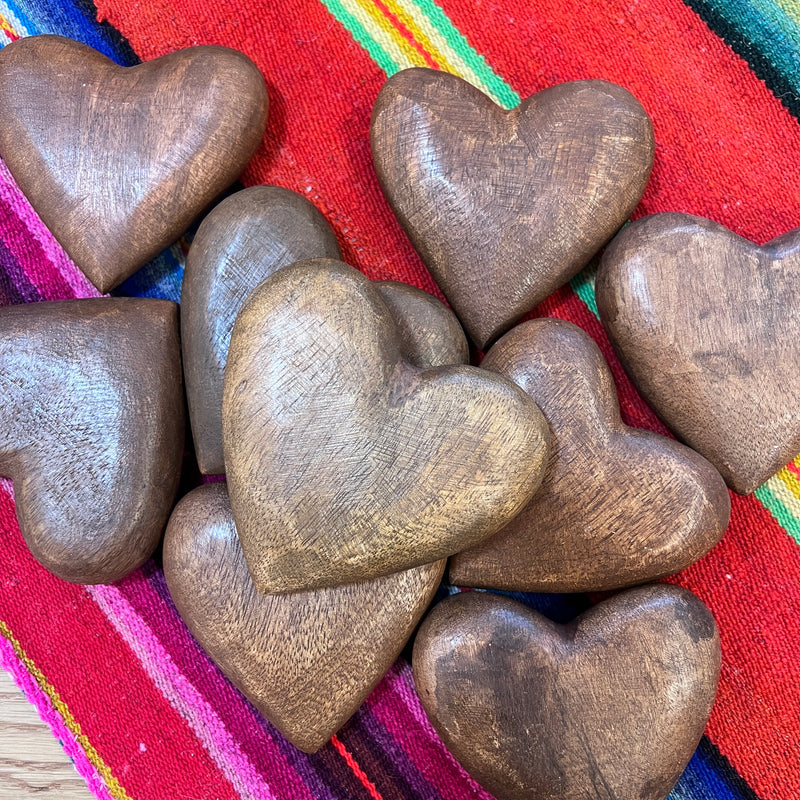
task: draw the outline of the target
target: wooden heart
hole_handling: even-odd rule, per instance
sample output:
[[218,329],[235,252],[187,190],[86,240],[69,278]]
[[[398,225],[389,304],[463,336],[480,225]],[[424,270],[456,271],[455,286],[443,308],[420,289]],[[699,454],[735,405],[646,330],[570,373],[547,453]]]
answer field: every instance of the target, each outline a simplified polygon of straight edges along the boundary
[[750,493],[800,451],[800,417],[797,410],[800,387],[800,232],[792,231],[760,248],[710,220],[674,213],[649,216],[632,224],[608,247],[597,278],[597,305],[610,338],[639,390],[677,436],[712,462],[732,489],[742,494]]
[[175,240],[218,194],[236,179],[261,141],[266,124],[267,96],[264,81],[256,66],[244,55],[228,48],[212,46],[192,47],[134,67],[122,68],[86,45],[57,36],[41,35],[21,39],[0,50],[0,103],[4,109],[0,129],[0,154],[31,204],[74,261],[101,292],[109,291]]
[[415,287],[395,281],[380,281],[373,284],[389,310],[396,326],[402,356],[413,365],[422,368],[468,364],[470,359],[469,346],[460,324],[451,310],[433,296]]
[[448,598],[434,609],[420,628],[413,651],[414,676],[423,706],[444,743],[470,774],[500,800],[584,800],[598,798],[635,798],[639,800],[664,800],[697,747],[714,701],[720,666],[720,643],[714,620],[707,608],[693,594],[674,586],[655,585],[631,590],[599,604],[568,625],[557,625],[518,602],[488,593],[465,593]]
[[654,148],[652,125],[641,105],[623,87],[597,80],[560,84],[537,94],[507,112],[477,89],[453,75],[417,67],[394,74],[380,91],[372,114],[371,141],[376,172],[390,205],[474,342],[482,348],[580,270],[627,219],[642,195],[652,167]]
[[235,322],[226,367],[223,400],[223,439],[231,503],[244,553],[256,586],[263,592],[282,592],[351,583],[431,562],[489,537],[520,511],[540,482],[546,458],[547,424],[532,400],[509,380],[466,365],[422,370],[402,359],[395,325],[377,290],[361,273],[337,261],[315,260],[280,269],[249,296]]
[[578,327],[557,319],[537,319],[514,328],[493,346],[481,365],[514,381],[537,403],[550,425],[550,458],[542,486],[525,509],[494,537],[450,559],[450,582],[460,585],[534,592],[573,592],[611,589],[657,579],[685,568],[710,550],[723,535],[730,515],[730,498],[721,476],[711,464],[688,448],[663,436],[623,425],[612,376],[595,342]]
[[295,745],[306,752],[315,752],[349,719],[396,659],[433,597],[445,567],[442,561],[373,580],[333,589],[269,596],[260,595],[252,582],[238,540],[225,485],[209,484],[194,490],[180,502],[170,520],[164,543],[164,570],[170,593],[183,620],[212,659],[270,722]]
[[0,379],[4,403],[0,404],[0,474],[13,479],[17,514],[23,536],[34,557],[59,577],[77,583],[107,583],[117,580],[144,563],[157,546],[169,516],[179,480],[183,452],[184,418],[176,304],[152,299],[114,298],[28,304],[0,309]]
[[224,200],[204,220],[197,232],[187,258],[181,298],[181,330],[187,397],[198,464],[204,474],[224,474],[221,413],[223,377],[231,333],[236,315],[247,296],[259,283],[280,268],[295,262],[318,257],[338,258],[340,253],[335,236],[320,212],[302,196],[278,186],[257,186],[240,191]]

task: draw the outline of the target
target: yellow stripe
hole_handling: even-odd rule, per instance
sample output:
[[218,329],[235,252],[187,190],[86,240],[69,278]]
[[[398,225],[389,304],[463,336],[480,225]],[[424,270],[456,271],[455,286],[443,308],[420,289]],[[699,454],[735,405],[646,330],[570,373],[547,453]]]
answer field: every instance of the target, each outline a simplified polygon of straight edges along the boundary
[[451,46],[442,34],[431,22],[425,13],[417,7],[413,0],[382,0],[409,29],[421,45],[426,48],[442,68],[463,78],[493,98],[494,94],[475,72]]
[[369,34],[389,55],[401,69],[426,65],[423,56],[419,53],[404,39],[381,13],[367,0],[340,0],[342,4],[352,16],[356,18]]
[[[424,20],[423,14],[418,22],[401,3],[394,0],[382,0],[386,7],[404,24],[415,39],[420,45],[433,59],[441,69],[453,73],[459,73],[458,69],[445,54],[449,48],[440,35],[440,41],[437,46],[430,35],[423,31]],[[375,9],[377,13],[381,12]]]
[[21,645],[13,636],[10,630],[4,622],[0,620],[0,634],[9,641],[16,655],[23,663],[28,671],[34,678],[41,689],[48,697],[84,751],[88,759],[103,779],[111,795],[117,800],[132,800],[129,796],[87,738],[81,731],[80,725],[73,717],[66,704],[60,697],[58,693],[35,664],[25,653]]
[[[797,504],[800,504],[800,484],[796,475],[783,466],[770,481],[772,482],[779,480],[789,491],[795,500],[795,504],[791,510],[796,516],[800,508]],[[768,482],[769,486],[772,483]]]

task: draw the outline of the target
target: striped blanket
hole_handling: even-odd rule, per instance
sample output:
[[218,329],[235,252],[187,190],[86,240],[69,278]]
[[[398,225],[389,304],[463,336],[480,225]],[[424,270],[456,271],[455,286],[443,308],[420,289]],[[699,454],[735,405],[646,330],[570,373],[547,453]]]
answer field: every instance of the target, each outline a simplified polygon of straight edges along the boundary
[[[375,279],[396,278],[435,292],[431,279],[388,209],[372,171],[367,135],[371,106],[387,74],[416,64],[458,72],[507,107],[541,88],[566,79],[604,78],[626,86],[654,119],[657,147],[653,176],[637,214],[676,210],[710,217],[760,243],[800,224],[800,5],[798,0],[286,0],[281,3],[240,0],[76,0],[0,0],[0,41],[52,31],[81,40],[126,65],[196,43],[228,44],[250,55],[266,76],[272,101],[266,141],[243,177],[244,184],[276,183],[306,195],[335,227],[346,260]],[[174,611],[157,560],[116,585],[83,588],[62,582],[41,569],[27,553],[17,526],[10,485],[0,486],[0,663],[18,680],[99,798],[158,800],[215,798],[436,799],[486,798],[443,747],[421,711],[407,660],[401,658],[347,726],[317,755],[304,755],[287,743],[239,694],[200,650]],[[797,800],[800,789],[800,458],[748,497],[734,497],[730,530],[711,554],[675,579],[709,604],[720,625],[724,657],[719,698],[701,745],[671,797],[675,800]],[[0,167],[0,295],[4,304],[89,296],[96,294],[38,220],[4,168]],[[597,319],[591,272],[584,272],[535,312],[570,319],[595,337],[613,368],[626,423],[659,431],[663,428],[626,379]],[[123,284],[117,293],[179,299],[185,239]],[[523,599],[557,619],[568,619],[588,603],[583,597],[528,596]]]

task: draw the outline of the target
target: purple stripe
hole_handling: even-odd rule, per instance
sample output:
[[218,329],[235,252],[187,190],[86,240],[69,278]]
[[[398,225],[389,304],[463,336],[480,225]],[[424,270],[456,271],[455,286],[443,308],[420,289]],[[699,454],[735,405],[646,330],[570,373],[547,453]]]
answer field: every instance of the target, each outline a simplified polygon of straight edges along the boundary
[[184,676],[211,705],[248,758],[264,778],[276,784],[275,789],[292,794],[287,796],[335,800],[309,769],[304,756],[295,748],[286,742],[225,677],[219,669],[198,645],[179,617],[171,601],[163,574],[150,563],[140,571],[130,576],[118,585],[131,605],[148,625]]
[[36,288],[29,280],[17,259],[0,238],[0,290],[4,294],[8,304],[19,304],[39,301],[43,299]]
[[[128,598],[153,625],[154,630],[189,678],[217,708],[220,715],[257,765],[263,764],[263,747],[275,747],[307,785],[314,798],[321,800],[351,800],[352,786],[340,783],[341,758],[329,744],[317,755],[306,755],[289,743],[229,682],[193,638],[180,619],[171,600],[163,573],[150,562],[141,570],[160,602],[153,603],[134,591]],[[140,605],[144,598],[146,602],[144,607]],[[350,779],[349,769],[344,767]],[[231,697],[239,702],[233,703]]]
[[[397,786],[400,798],[418,797],[427,800],[442,800],[441,794],[425,779],[420,771],[400,745],[365,703],[353,719],[353,723],[339,737],[357,759],[357,750],[369,750],[380,765],[381,771]],[[378,789],[387,800],[387,793],[376,783]],[[360,762],[360,766],[366,769],[366,765]]]
[[411,673],[408,665],[398,663],[367,700],[367,704],[376,717],[407,754],[425,779],[438,791],[444,800],[463,800],[467,798],[483,800],[495,799],[473,780],[447,750],[425,717],[416,694],[401,677],[404,672]]

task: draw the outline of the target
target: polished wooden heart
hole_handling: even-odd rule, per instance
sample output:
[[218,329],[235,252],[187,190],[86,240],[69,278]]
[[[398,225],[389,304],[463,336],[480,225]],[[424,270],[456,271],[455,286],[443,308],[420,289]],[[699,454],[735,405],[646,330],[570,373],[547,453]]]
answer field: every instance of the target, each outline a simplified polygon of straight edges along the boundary
[[392,664],[416,626],[437,589],[445,564],[441,561],[373,580],[332,589],[268,596],[259,594],[251,579],[239,544],[225,484],[210,484],[194,490],[182,500],[171,517],[164,543],[164,573],[175,605],[194,636],[222,670],[280,732],[306,753],[318,750],[349,719]]
[[178,485],[183,452],[184,415],[176,305],[167,301],[135,298],[105,298],[12,306],[0,309],[0,376],[3,398],[0,408],[0,474],[13,479],[17,514],[24,539],[36,559],[61,578],[78,583],[110,583],[140,566],[154,552],[166,525]]
[[759,247],[709,220],[682,214],[665,213],[647,217],[632,224],[613,242],[603,258],[597,281],[597,303],[604,325],[627,370],[641,392],[674,433],[717,467],[730,487],[743,495],[751,492],[800,452],[800,416],[796,411],[800,391],[800,231],[793,231]]
[[445,745],[479,783],[501,800],[586,800],[598,798],[635,798],[639,800],[662,800],[668,795],[695,750],[713,705],[720,668],[720,642],[712,614],[693,594],[674,586],[655,585],[627,591],[596,606],[568,625],[557,625],[525,606],[505,597],[477,592],[455,595],[435,607],[418,633],[413,652],[414,676],[423,706]]
[[226,368],[223,399],[223,437],[231,505],[250,571],[260,592],[281,592],[344,584],[432,562],[489,537],[519,512],[539,485],[546,460],[547,424],[533,401],[510,381],[467,365],[423,370],[402,359],[396,326],[378,291],[362,274],[340,262],[317,260],[283,268],[260,285],[245,302],[234,326]]
[[277,186],[255,186],[233,194],[217,206],[200,225],[187,257],[181,300],[181,330],[187,397],[197,460],[201,471],[206,474],[224,474],[221,413],[223,377],[231,333],[236,315],[247,296],[259,283],[280,268],[295,262],[318,257],[338,258],[340,253],[335,236],[320,212],[301,195]]
[[640,104],[622,87],[596,80],[560,84],[534,95],[507,112],[474,87],[452,74],[414,67],[394,74],[380,91],[372,114],[371,143],[376,172],[389,203],[474,342],[482,348],[509,328],[519,318],[578,272],[627,219],[642,195],[652,167],[654,147],[652,124]]
[[395,323],[399,339],[399,345],[402,356],[414,366],[425,368],[469,363],[470,355],[468,342],[458,320],[450,309],[433,296],[415,287],[395,281],[378,281],[374,285],[390,312]]
[[730,498],[722,477],[710,463],[688,448],[663,436],[623,425],[612,376],[595,342],[580,328],[558,319],[537,319],[514,328],[494,345],[480,366],[512,379],[533,398],[547,419],[552,434],[549,461],[543,484],[526,508],[502,530],[480,545],[450,559],[450,582],[460,585],[537,592],[572,592],[611,589],[652,580],[681,570],[709,551],[723,535],[730,515]]
[[267,110],[266,84],[257,68],[245,55],[228,48],[212,46],[192,47],[134,67],[122,68],[84,44],[57,36],[41,35],[21,39],[0,50],[0,103],[4,109],[0,125],[0,154],[32,206],[75,262],[102,293],[110,290],[174,241],[217,195],[235,180],[253,154],[264,133]]

